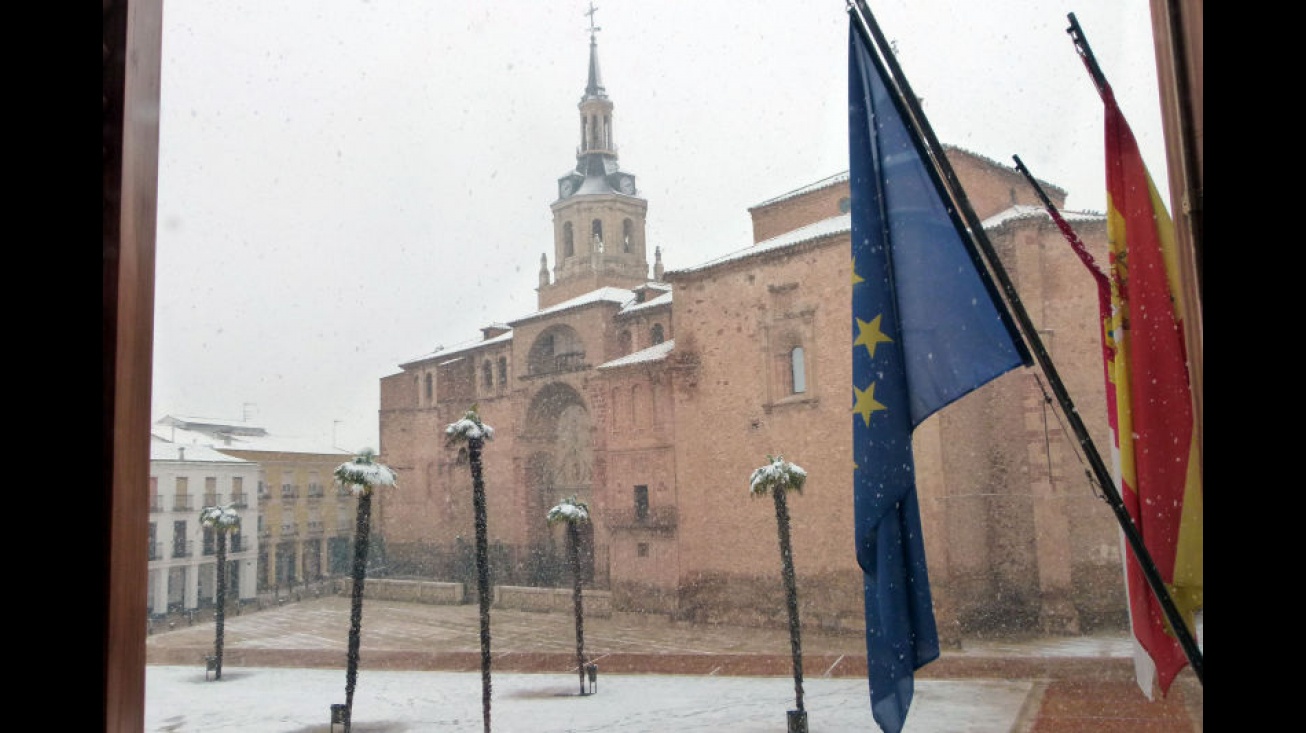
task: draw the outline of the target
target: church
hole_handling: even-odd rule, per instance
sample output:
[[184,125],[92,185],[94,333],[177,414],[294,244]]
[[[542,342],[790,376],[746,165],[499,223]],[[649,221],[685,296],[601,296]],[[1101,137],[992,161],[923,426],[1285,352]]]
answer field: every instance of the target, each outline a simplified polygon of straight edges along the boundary
[[[850,195],[847,172],[803,185],[750,208],[754,241],[731,254],[679,270],[664,271],[659,244],[645,240],[647,206],[633,173],[622,169],[616,152],[613,104],[604,87],[592,32],[574,168],[556,181],[551,252],[540,256],[537,309],[510,321],[484,325],[481,339],[421,355],[380,380],[380,455],[398,473],[398,490],[380,493],[373,517],[391,575],[472,583],[472,477],[465,449],[446,445],[444,429],[474,404],[495,435],[482,452],[493,584],[551,587],[568,584],[561,529],[546,522],[547,510],[569,495],[588,504],[592,520],[582,533],[584,584],[610,593],[613,610],[658,613],[699,623],[784,624],[786,617],[773,503],[749,496],[748,476],[775,454],[807,469],[806,487],[788,500],[802,623],[818,629],[864,631],[862,576],[853,552]],[[941,642],[954,642],[963,635],[1040,633],[1073,634],[1126,626],[1119,530],[1040,371],[1026,367],[1006,374],[928,419],[913,436],[923,529]],[[945,145],[948,157],[1097,447],[1109,446],[1095,285],[1021,173],[976,153]],[[1105,215],[1064,213],[1094,257],[1106,260]],[[1067,192],[1040,184],[1059,209]]]

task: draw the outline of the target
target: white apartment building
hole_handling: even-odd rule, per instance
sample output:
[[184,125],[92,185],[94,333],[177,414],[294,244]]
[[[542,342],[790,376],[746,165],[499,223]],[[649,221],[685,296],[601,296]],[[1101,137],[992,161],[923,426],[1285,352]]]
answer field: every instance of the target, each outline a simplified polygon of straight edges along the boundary
[[228,602],[251,602],[256,596],[258,545],[258,506],[255,495],[260,473],[260,464],[228,455],[202,445],[171,443],[152,435],[150,469],[149,572],[148,609],[154,617],[172,611],[183,611],[214,606],[216,593],[216,540],[213,532],[200,524],[200,511],[206,506],[231,504],[241,517],[241,529],[227,536]]

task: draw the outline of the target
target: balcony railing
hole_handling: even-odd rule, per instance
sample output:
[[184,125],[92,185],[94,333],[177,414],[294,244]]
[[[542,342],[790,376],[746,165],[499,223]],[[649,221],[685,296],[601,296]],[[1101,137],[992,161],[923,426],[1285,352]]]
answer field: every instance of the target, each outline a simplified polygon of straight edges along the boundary
[[247,495],[243,493],[232,494],[232,504],[233,508],[243,509],[248,507],[247,499]]
[[571,352],[545,356],[537,356],[528,362],[528,376],[535,376],[586,369],[587,365],[584,352]]
[[204,494],[204,506],[217,506],[219,503],[218,495],[216,493],[212,494]]
[[674,531],[678,523],[678,516],[676,507],[672,506],[649,507],[646,512],[640,512],[632,508],[609,511],[606,518],[609,529],[618,530],[635,530],[642,529],[662,531]]
[[192,511],[193,509],[191,497],[187,495],[174,496],[173,507],[173,511]]
[[172,555],[173,558],[185,558],[193,556],[193,540],[180,543],[174,543]]
[[157,496],[150,496],[150,507],[149,511],[152,513],[159,513],[164,511],[161,497]]
[[160,543],[154,542],[148,544],[148,550],[149,554],[148,559],[152,561],[162,559],[162,549]]

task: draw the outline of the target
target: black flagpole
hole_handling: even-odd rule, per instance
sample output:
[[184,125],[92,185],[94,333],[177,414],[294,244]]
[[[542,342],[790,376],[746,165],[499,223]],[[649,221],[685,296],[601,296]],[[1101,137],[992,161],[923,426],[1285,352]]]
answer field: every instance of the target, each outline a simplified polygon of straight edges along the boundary
[[[1153,592],[1161,604],[1172,629],[1180,641],[1198,680],[1202,682],[1202,655],[1171,598],[1118,492],[1109,470],[1098,452],[1014,287],[942,150],[893,54],[882,51],[890,47],[863,0],[849,0],[849,12],[854,12],[860,22],[855,26],[870,49],[875,49],[890,73],[889,83],[895,87],[895,100],[905,113],[904,117],[920,152],[932,164],[927,168],[937,189],[947,194],[953,205],[947,207],[959,231],[968,234],[971,244],[981,252],[988,269],[999,282],[1009,308],[1055,395],[1138,561]],[[964,215],[964,227],[956,218]]]
[[[1188,630],[1186,623],[1176,623],[1176,618],[1183,619],[1167,591],[1157,595],[1172,629],[1177,631],[1176,635],[1182,645],[1199,680],[1202,681],[1201,652]],[[1065,237],[1074,248],[1082,249],[1083,245],[1076,235],[1018,156],[1013,156],[1017,170],[1024,175]],[[1103,492],[1116,515],[1129,520],[1127,532],[1136,534],[1137,530],[1113,481],[1106,484],[1111,490]],[[1149,555],[1141,554],[1131,541],[1138,559],[1154,591],[1156,587],[1150,576],[1155,573],[1159,580],[1159,575]],[[1160,588],[1164,589],[1163,580]]]

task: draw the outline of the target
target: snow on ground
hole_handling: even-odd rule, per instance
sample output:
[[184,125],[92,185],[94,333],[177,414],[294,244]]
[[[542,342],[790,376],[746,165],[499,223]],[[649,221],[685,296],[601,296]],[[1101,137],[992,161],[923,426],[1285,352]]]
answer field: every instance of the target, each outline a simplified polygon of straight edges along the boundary
[[[578,678],[562,674],[495,674],[492,679],[492,729],[497,733],[659,733],[693,731],[720,733],[785,733],[787,712],[795,703],[792,677],[708,677],[599,674],[596,694],[580,696]],[[146,732],[315,733],[329,731],[331,704],[345,702],[344,670],[225,667],[222,680],[206,680],[203,666],[148,666],[146,670]],[[354,698],[354,733],[390,733],[432,731],[482,733],[480,673],[463,673],[360,670]],[[1014,729],[1033,684],[1029,681],[928,679],[916,681],[916,695],[906,724],[913,733],[1007,733]],[[865,679],[804,679],[804,698],[811,733],[878,730],[870,713]]]

